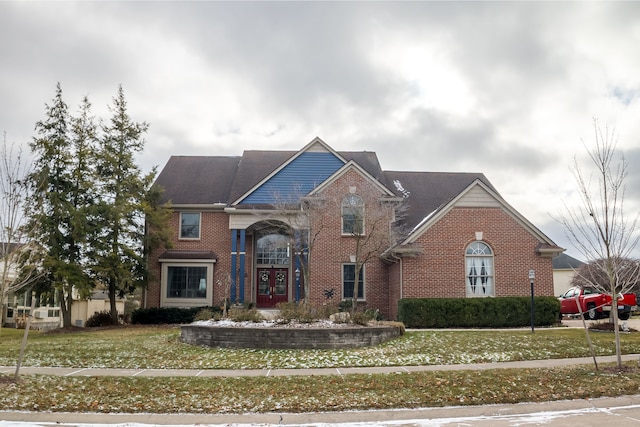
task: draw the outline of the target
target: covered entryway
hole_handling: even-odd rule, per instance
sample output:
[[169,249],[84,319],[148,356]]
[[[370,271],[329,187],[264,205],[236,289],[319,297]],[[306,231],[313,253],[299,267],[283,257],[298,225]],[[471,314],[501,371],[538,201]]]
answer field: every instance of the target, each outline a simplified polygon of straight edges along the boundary
[[288,301],[289,288],[288,283],[288,279],[289,273],[288,269],[282,268],[259,268],[257,271],[258,286],[257,293],[257,299],[256,303],[258,308],[273,308],[279,303]]
[[292,253],[289,235],[285,234],[285,228],[272,226],[256,232],[257,236],[255,247],[256,257],[255,284],[256,288],[256,307],[261,308],[275,308],[277,304],[290,301],[290,289]]

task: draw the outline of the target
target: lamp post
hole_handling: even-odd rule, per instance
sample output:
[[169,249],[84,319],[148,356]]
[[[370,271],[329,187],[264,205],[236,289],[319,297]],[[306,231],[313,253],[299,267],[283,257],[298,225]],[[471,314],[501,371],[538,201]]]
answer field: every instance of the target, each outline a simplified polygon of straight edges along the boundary
[[534,333],[534,320],[535,316],[534,315],[535,311],[534,300],[534,287],[535,271],[532,269],[530,269],[528,275],[530,283],[531,295],[531,304],[530,308],[531,316],[531,332]]
[[295,273],[296,293],[296,302],[299,302],[300,300],[300,269],[298,268],[296,268]]

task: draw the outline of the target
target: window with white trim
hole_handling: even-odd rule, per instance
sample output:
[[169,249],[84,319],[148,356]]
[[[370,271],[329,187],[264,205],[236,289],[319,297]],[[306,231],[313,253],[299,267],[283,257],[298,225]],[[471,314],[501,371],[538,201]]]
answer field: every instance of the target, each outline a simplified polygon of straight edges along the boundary
[[167,298],[202,299],[206,299],[207,287],[207,266],[167,266]]
[[256,263],[262,265],[290,265],[290,249],[289,238],[281,234],[271,233],[261,235],[258,237],[256,245]]
[[467,246],[465,254],[466,282],[466,293],[467,297],[482,297],[495,296],[494,279],[494,260],[491,248],[483,242],[476,241]]
[[[342,280],[342,299],[347,300],[354,298],[355,270],[355,264],[343,264],[342,269],[343,269]],[[358,287],[357,300],[365,300],[365,296],[364,277],[364,266],[361,266],[358,281]]]
[[180,239],[200,239],[200,232],[201,214],[198,212],[181,212],[180,219]]
[[341,205],[342,225],[342,234],[359,235],[364,234],[364,203],[362,198],[354,194],[348,194],[343,200]]

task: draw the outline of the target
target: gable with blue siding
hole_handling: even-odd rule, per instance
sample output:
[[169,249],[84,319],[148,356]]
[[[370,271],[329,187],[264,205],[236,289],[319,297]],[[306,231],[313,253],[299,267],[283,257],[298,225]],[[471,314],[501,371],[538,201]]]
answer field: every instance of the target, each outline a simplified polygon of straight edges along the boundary
[[280,202],[297,202],[299,198],[307,194],[342,167],[345,163],[334,154],[329,152],[307,152],[302,153],[284,168],[279,171],[243,200],[239,204],[272,204]]

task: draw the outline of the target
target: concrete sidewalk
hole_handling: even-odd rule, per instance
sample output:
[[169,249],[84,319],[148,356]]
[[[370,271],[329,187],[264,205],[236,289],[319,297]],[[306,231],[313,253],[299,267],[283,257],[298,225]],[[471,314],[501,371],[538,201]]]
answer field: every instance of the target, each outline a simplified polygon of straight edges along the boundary
[[[547,368],[593,364],[593,359],[589,357],[577,358],[553,359],[489,363],[471,364],[371,367],[318,368],[312,369],[259,369],[237,370],[207,369],[203,370],[191,369],[130,369],[108,368],[78,368],[56,367],[21,367],[20,375],[92,376],[152,377],[248,377],[271,376],[309,376],[332,375],[369,374],[434,371],[473,370],[511,369],[520,368],[524,369]],[[616,356],[601,356],[596,358],[599,364],[616,363]],[[621,356],[623,361],[637,361],[640,365],[640,354],[629,354]],[[15,372],[15,366],[0,367],[0,374],[11,374]]]
[[113,424],[123,427],[135,425],[142,427],[165,425],[177,426],[224,427],[234,426],[289,427],[327,427],[331,426],[354,427],[517,427],[525,425],[544,425],[550,427],[574,427],[578,425],[614,425],[618,427],[637,427],[640,423],[640,395],[628,396],[530,403],[443,407],[404,409],[302,413],[197,414],[190,413],[170,414],[86,413],[66,413],[11,411],[0,411],[0,426],[19,427],[68,426],[104,427]]

